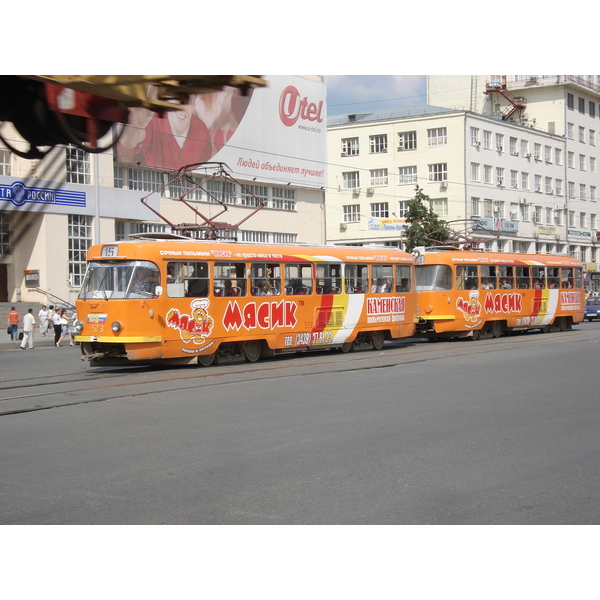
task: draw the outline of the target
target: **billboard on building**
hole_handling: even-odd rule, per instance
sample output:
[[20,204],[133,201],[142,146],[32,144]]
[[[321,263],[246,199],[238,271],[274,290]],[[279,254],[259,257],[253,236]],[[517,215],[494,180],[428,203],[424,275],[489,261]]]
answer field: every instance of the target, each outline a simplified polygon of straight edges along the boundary
[[288,183],[308,187],[321,187],[326,185],[326,84],[320,81],[294,76],[265,76],[268,87],[250,90],[246,96],[235,88],[225,88],[219,92],[194,96],[182,110],[169,112],[162,117],[143,108],[131,108],[129,121],[115,148],[116,161],[175,171],[185,165],[203,162],[223,162],[238,176],[264,182]]

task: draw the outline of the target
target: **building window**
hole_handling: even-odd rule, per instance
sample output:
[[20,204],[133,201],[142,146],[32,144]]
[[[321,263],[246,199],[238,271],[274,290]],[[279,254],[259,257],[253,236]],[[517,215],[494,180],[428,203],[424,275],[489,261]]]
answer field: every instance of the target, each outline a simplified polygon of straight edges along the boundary
[[570,93],[567,93],[567,108],[571,110],[575,109],[574,108],[574,95]]
[[517,138],[510,137],[509,142],[509,146],[510,146],[509,150],[511,155],[516,156],[518,156],[518,142]]
[[590,185],[590,199],[593,203],[594,202],[597,200],[596,193],[596,186]]
[[538,174],[534,175],[534,191],[537,192],[541,192],[541,185],[542,187],[541,179],[541,175],[536,175]]
[[490,165],[484,165],[484,183],[491,184],[492,182],[492,166]]
[[432,147],[443,146],[447,145],[447,127],[442,127],[440,128],[428,129],[428,147]]
[[369,141],[370,139],[370,153],[383,153],[387,152],[387,134],[378,135],[370,136]]
[[440,199],[433,198],[431,201],[431,208],[437,215],[442,216],[446,216],[448,213],[448,203],[447,198],[438,198]]
[[568,197],[571,198],[575,198],[575,183],[570,181],[568,183]]
[[476,197],[472,197],[471,200],[471,215],[474,216],[480,216],[480,198]]
[[483,133],[483,145],[484,149],[491,149],[492,132],[490,131],[484,130]]
[[480,164],[476,163],[471,163],[471,181],[475,181],[476,182],[480,181]]
[[496,167],[496,183],[499,187],[500,186],[504,185],[504,168],[500,167]]
[[580,97],[578,99],[578,108],[580,113],[585,114],[585,99]]
[[584,143],[585,143],[585,127],[579,126],[579,142]]
[[9,212],[0,212],[0,255],[7,255],[11,254],[9,239]]
[[417,184],[417,166],[407,166],[405,167],[399,167],[399,185],[412,184]]
[[234,183],[229,181],[221,181],[214,179],[206,181],[207,198],[208,202],[218,202],[223,204],[236,205],[236,188]]
[[376,169],[370,171],[370,185],[374,187],[380,187],[388,185],[388,169]]
[[554,223],[557,225],[561,226],[562,224],[562,210],[560,209],[555,209],[554,212]]
[[520,142],[520,150],[521,156],[526,157],[529,155],[529,144],[528,140],[525,140],[521,139]]
[[567,155],[568,157],[568,159],[567,164],[568,168],[574,168],[574,152],[569,151]]
[[360,187],[360,180],[358,171],[354,171],[352,172],[346,172],[342,173],[343,185],[343,189],[354,189]]
[[553,193],[553,182],[552,177],[545,177],[545,191],[548,195]]
[[285,188],[272,188],[272,195],[271,208],[280,210],[293,211],[295,210],[295,192],[293,189]]
[[151,223],[136,221],[115,221],[115,240],[122,240],[126,238],[133,234],[154,233],[170,233],[172,229],[164,224],[156,223]]
[[596,144],[596,139],[595,141],[596,135],[596,134],[595,130],[590,129],[589,132],[589,144],[593,146],[597,145]]
[[586,213],[582,212],[580,212],[579,225],[580,228],[585,228],[587,227],[586,222]]
[[253,207],[259,206],[258,200],[262,201],[264,207],[268,206],[268,189],[266,186],[254,185],[245,185],[241,190],[241,197],[240,201],[242,206]]
[[342,156],[355,156],[359,155],[359,140],[358,136],[353,138],[347,138],[341,140],[342,144]]
[[0,175],[9,176],[11,175],[11,152],[4,150],[0,150]]
[[568,213],[568,226],[571,227],[575,227],[575,211],[571,210]]
[[470,130],[470,142],[472,146],[479,146],[479,129],[475,127],[471,127]]
[[574,124],[572,123],[567,123],[567,138],[570,139],[574,139]]
[[514,170],[510,170],[510,184],[512,188],[517,188],[518,186],[518,171]]
[[552,147],[547,145],[544,148],[544,159],[546,163],[552,163]]
[[592,156],[590,156],[589,159],[589,166],[590,172],[595,173],[596,171],[596,158]]
[[360,204],[355,204],[353,205],[343,205],[343,222],[347,223],[354,222],[360,222]]
[[529,206],[527,203],[523,203],[519,205],[520,207],[520,213],[521,221],[529,221]]
[[437,164],[432,164],[428,166],[429,170],[429,182],[447,182],[447,163],[439,163]]
[[133,168],[129,168],[127,174],[127,184],[131,190],[142,191],[147,191],[151,192],[156,190],[164,184],[163,181],[162,173],[155,171]]
[[504,135],[502,134],[496,133],[495,137],[496,141],[496,150],[501,152],[504,148]]
[[561,179],[556,179],[555,182],[555,194],[559,196],[562,196],[563,193],[562,186],[563,183]]
[[381,202],[377,203],[371,203],[370,207],[371,209],[371,217],[389,218],[389,210],[387,202]]
[[593,118],[595,118],[596,114],[596,106],[595,102],[591,101],[589,101],[589,116]]
[[398,214],[399,218],[404,218],[409,210],[409,205],[408,201],[399,201],[398,206]]
[[590,229],[596,229],[597,223],[597,215],[592,213],[591,215],[590,213]]
[[541,160],[541,144],[539,143],[534,143],[534,160]]
[[86,259],[87,251],[92,243],[92,217],[84,215],[68,215],[68,258],[69,280],[71,287],[80,288],[86,269]]
[[562,150],[559,148],[555,148],[554,155],[554,161],[556,165],[562,165]]
[[580,190],[580,194],[579,195],[581,200],[586,200],[586,185],[584,184],[580,184],[579,186]]
[[398,134],[398,150],[400,151],[413,150],[417,149],[417,138],[416,131],[410,131],[408,132],[403,132]]
[[529,174],[525,172],[521,172],[521,187],[524,191],[529,189]]
[[83,150],[72,145],[65,146],[66,156],[66,162],[67,182],[72,183],[90,185],[90,165],[89,154]]
[[484,218],[492,218],[493,216],[493,201],[490,199],[484,199],[483,204],[483,214]]
[[586,169],[586,159],[585,155],[580,154],[579,157],[579,168],[581,171],[585,171]]

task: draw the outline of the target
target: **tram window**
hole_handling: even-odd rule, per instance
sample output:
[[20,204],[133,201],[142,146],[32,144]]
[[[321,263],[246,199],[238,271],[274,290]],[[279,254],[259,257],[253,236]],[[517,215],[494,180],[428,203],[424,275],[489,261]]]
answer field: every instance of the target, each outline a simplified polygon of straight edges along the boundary
[[500,285],[499,283],[500,289],[514,289],[514,276],[513,267],[509,266],[499,266],[497,268]]
[[275,263],[252,263],[250,268],[251,292],[252,296],[281,295],[281,268],[279,264]]
[[532,267],[532,273],[533,287],[536,289],[546,289],[546,271],[545,267]]
[[246,295],[246,267],[245,263],[216,262],[214,265],[213,292],[215,296],[236,297]]
[[518,289],[531,289],[530,276],[530,267],[525,267],[518,266],[516,269],[516,283]]
[[313,282],[312,275],[312,263],[289,263],[285,265],[285,289],[286,295],[304,295],[311,294]]
[[209,288],[209,276],[208,263],[197,261],[175,261],[167,263],[167,293],[168,297],[176,298],[187,297],[207,297]]
[[316,265],[316,290],[318,294],[337,294],[341,293],[341,264],[337,263],[333,264],[320,263]]
[[569,268],[562,268],[561,273],[561,289],[569,289],[573,287],[573,269]]
[[361,294],[366,292],[368,288],[368,266],[365,264],[347,264],[345,267],[345,277],[346,293],[351,294],[359,293]]
[[396,265],[396,293],[403,293],[411,291],[411,267],[404,265]]
[[126,295],[126,298],[140,298],[157,297],[156,287],[160,285],[160,272],[158,268],[155,264],[148,261],[136,261]]
[[458,265],[456,268],[456,288],[459,290],[474,290],[479,288],[478,265]]
[[579,289],[583,287],[583,283],[582,270],[581,268],[575,268],[574,270],[575,274],[575,278],[574,287]]
[[418,265],[415,269],[415,287],[417,291],[444,291],[451,290],[453,286],[453,281],[452,270],[450,266],[438,264],[439,265]]
[[553,289],[558,289],[560,285],[560,269],[557,267],[547,267],[547,276],[548,288]]
[[392,265],[372,265],[371,291],[375,293],[391,293],[394,288],[394,270]]
[[481,273],[481,281],[482,289],[497,289],[496,271],[497,269],[495,265],[481,265],[480,269]]
[[126,297],[126,293],[129,286],[134,268],[135,262],[100,262],[92,261],[88,265],[85,277],[80,289],[78,298],[83,300],[96,299],[101,299],[108,300],[112,298],[121,299]]

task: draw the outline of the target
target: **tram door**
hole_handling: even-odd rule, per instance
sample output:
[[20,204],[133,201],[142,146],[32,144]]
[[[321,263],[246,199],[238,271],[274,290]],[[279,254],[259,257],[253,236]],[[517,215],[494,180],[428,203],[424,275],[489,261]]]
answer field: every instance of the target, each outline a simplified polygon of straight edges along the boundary
[[8,302],[8,269],[6,264],[0,264],[0,302]]

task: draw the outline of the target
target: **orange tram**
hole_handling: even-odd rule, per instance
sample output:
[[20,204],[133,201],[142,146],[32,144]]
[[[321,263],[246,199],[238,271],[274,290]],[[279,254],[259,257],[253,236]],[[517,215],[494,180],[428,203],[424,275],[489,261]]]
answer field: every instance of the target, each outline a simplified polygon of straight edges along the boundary
[[252,361],[278,353],[337,348],[344,352],[359,348],[381,349],[385,340],[411,337],[415,334],[417,309],[414,288],[414,256],[393,248],[341,247],[265,246],[189,239],[181,236],[159,234],[92,246],[88,251],[88,266],[76,305],[78,319],[74,325],[83,356],[93,367],[141,363],[197,363],[205,366],[234,359]]
[[418,248],[416,253],[415,288],[418,298],[418,322],[415,336],[433,339],[471,337],[475,340],[496,337],[508,332],[538,329],[545,332],[569,329],[584,319],[585,296],[583,286],[582,263],[567,256],[516,254],[441,248],[432,251]]

